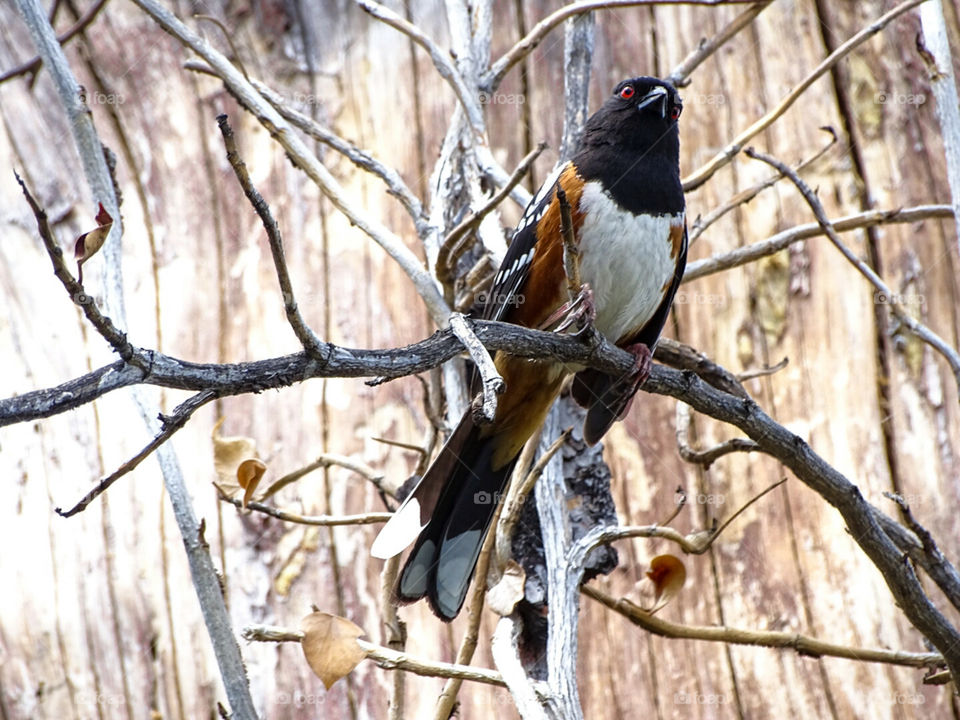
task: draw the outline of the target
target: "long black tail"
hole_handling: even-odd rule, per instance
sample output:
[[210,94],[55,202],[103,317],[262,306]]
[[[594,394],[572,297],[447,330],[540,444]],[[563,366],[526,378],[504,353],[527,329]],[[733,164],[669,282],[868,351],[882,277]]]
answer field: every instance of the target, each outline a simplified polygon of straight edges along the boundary
[[452,620],[462,607],[484,539],[516,460],[512,460],[502,467],[493,469],[492,462],[495,438],[482,438],[468,412],[412,494],[437,498],[432,512],[401,572],[397,588],[397,598],[403,602],[412,602],[426,597],[433,611],[444,621]]

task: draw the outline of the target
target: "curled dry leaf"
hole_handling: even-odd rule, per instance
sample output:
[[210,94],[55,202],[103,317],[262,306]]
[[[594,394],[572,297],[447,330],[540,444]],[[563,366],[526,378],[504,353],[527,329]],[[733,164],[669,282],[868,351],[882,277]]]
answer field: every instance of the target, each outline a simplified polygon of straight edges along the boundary
[[301,624],[301,629],[304,634],[301,644],[306,659],[311,669],[321,680],[327,690],[338,680],[346,676],[365,658],[367,653],[356,641],[365,631],[348,619],[323,612],[314,612],[304,618]]
[[254,458],[248,458],[240,463],[237,470],[237,481],[240,487],[244,489],[243,502],[243,507],[246,508],[267,468],[265,464],[258,459]]
[[645,580],[641,584],[641,594],[648,597],[652,595],[652,603],[650,607],[644,609],[652,614],[656,612],[667,604],[684,586],[686,578],[686,571],[683,562],[675,556],[667,554],[654,557],[651,561]]
[[251,459],[255,459],[258,455],[255,442],[252,438],[241,436],[229,437],[220,435],[220,429],[226,418],[221,418],[215,425],[212,432],[214,466],[219,480],[217,486],[223,494],[231,498],[235,498],[241,495],[246,486],[240,484],[240,478],[239,471],[242,463]]
[[109,234],[113,223],[113,219],[100,202],[97,214],[95,219],[98,224],[96,228],[77,237],[74,247],[74,254],[78,264],[78,282],[82,284],[82,269],[83,263],[99,251]]

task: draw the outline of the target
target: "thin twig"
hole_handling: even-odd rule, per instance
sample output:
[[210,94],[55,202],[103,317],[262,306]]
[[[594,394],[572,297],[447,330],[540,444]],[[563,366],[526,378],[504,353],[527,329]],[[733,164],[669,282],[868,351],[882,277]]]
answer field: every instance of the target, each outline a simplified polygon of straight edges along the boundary
[[775,107],[736,136],[726,147],[703,166],[682,181],[685,192],[689,192],[701,186],[718,170],[725,166],[742,150],[746,143],[771,125],[788,110],[797,99],[820,77],[860,45],[873,36],[902,14],[921,4],[924,0],[906,0],[857,33],[837,48],[815,68],[780,101]]
[[[504,503],[505,509],[498,524],[496,533],[499,564],[503,565],[511,555],[511,545],[514,533],[529,495],[533,490],[548,463],[563,446],[571,435],[572,429],[568,428],[562,432],[540,456],[532,467],[515,486],[511,485]],[[539,432],[531,440],[531,448],[534,452],[539,444]]]
[[286,261],[281,233],[267,203],[251,181],[244,160],[240,157],[232,129],[225,114],[220,114],[216,118],[223,137],[228,160],[244,193],[259,216],[267,235],[281,292],[283,296],[285,313],[289,324],[304,349],[319,359],[325,358],[330,352],[329,346],[321,341],[307,324],[300,312],[297,305]]
[[480,424],[490,424],[495,420],[497,405],[497,396],[503,392],[506,387],[505,383],[489,353],[471,329],[464,316],[459,313],[452,313],[449,319],[449,325],[453,333],[460,341],[473,359],[479,373],[482,383],[482,404],[474,409],[474,421]]
[[806,201],[823,231],[841,253],[877,290],[890,300],[889,307],[898,320],[913,334],[939,352],[947,361],[954,375],[958,388],[960,388],[960,354],[939,336],[904,310],[900,302],[896,302],[896,295],[874,270],[844,245],[817,196],[797,174],[783,162],[773,157],[748,148],[745,153],[750,157],[764,162],[778,169],[792,181]]
[[[395,588],[399,572],[401,556],[397,554],[385,561],[380,578],[380,591],[381,623],[387,632],[386,644],[389,649],[399,652],[405,652],[407,636],[406,624],[398,617],[398,605],[395,593]],[[406,673],[396,673],[393,678],[388,710],[388,720],[403,720],[406,679]]]
[[[66,31],[57,36],[57,40],[62,46],[75,36],[89,26],[106,4],[107,0],[96,0],[80,18]],[[18,76],[30,73],[36,73],[42,66],[42,60],[39,55],[26,62],[5,72],[0,75],[0,84]]]
[[720,536],[725,529],[748,508],[770,492],[787,481],[783,479],[760,492],[739,508],[720,525],[685,535],[671,527],[660,525],[636,526],[610,526],[596,529],[578,541],[586,546],[587,551],[599,546],[626,539],[639,538],[660,538],[676,543],[682,551],[688,554],[699,555],[705,553]]
[[475,133],[481,137],[484,132],[484,123],[480,105],[480,97],[478,93],[472,93],[447,53],[443,52],[432,39],[416,26],[395,12],[372,0],[357,0],[357,4],[367,13],[407,36],[427,51],[438,73],[452,88],[466,114]]
[[492,64],[490,70],[481,78],[480,87],[487,92],[494,92],[510,69],[528,55],[544,40],[546,36],[567,19],[594,10],[609,9],[661,4],[682,4],[711,6],[754,3],[758,0],[581,0],[558,9],[540,21],[519,41],[508,51]]
[[525,156],[511,174],[508,180],[492,198],[449,232],[442,242],[436,261],[436,271],[438,280],[443,283],[448,283],[453,279],[457,261],[469,247],[469,236],[480,224],[485,217],[505,200],[522,180],[538,157],[548,146],[542,141],[536,148]]
[[[474,148],[477,164],[482,173],[497,187],[505,187],[510,183],[511,175],[498,163],[487,145],[481,144]],[[531,192],[518,183],[510,192],[510,196],[521,209],[527,207],[533,196]]]
[[561,217],[560,228],[563,244],[563,265],[567,281],[568,299],[572,304],[583,287],[580,275],[580,249],[574,231],[571,207],[564,190],[558,183],[556,193]]
[[[468,625],[463,635],[456,659],[457,665],[466,666],[471,662],[478,643],[479,631],[488,584],[487,579],[498,533],[488,532],[484,539],[475,569],[473,591],[467,606]],[[463,681],[462,678],[449,678],[445,684],[438,698],[434,716],[436,720],[448,720],[451,716]],[[492,527],[496,527],[503,511],[505,502],[498,502],[491,521]]]
[[710,39],[704,38],[692,52],[670,73],[666,79],[678,88],[687,86],[690,82],[689,77],[694,70],[755,19],[773,0],[766,0],[749,7],[733,19],[719,32]]
[[590,585],[582,586],[583,593],[628,619],[632,623],[654,634],[669,638],[701,640],[731,644],[793,649],[802,656],[815,657],[836,657],[865,662],[872,662],[923,668],[943,667],[944,659],[939,653],[919,653],[881,649],[859,648],[845,646],[794,633],[750,630],[718,626],[692,626],[673,623],[647,612],[626,598],[617,599]]
[[917,536],[923,547],[924,552],[930,557],[931,561],[938,563],[943,562],[944,558],[931,533],[922,525],[917,521],[912,512],[909,505],[901,495],[888,492],[884,492],[883,495],[897,504],[900,509],[907,527]]
[[753,379],[772,375],[782,370],[788,366],[789,362],[789,358],[785,357],[773,366],[768,365],[758,368],[751,369],[737,374],[737,379],[741,382],[746,382]]
[[[408,213],[413,221],[421,238],[431,230],[423,211],[421,202],[406,184],[397,171],[369,153],[341,137],[309,116],[294,109],[287,104],[280,94],[259,80],[250,78],[251,85],[289,122],[315,140],[322,143],[344,156],[357,167],[381,179],[387,188],[387,192],[398,200]],[[212,74],[209,67],[204,64],[189,61],[183,65],[189,69],[206,72]]]
[[[815,222],[796,226],[780,232],[764,240],[737,249],[688,264],[682,283],[686,283],[719,272],[744,265],[773,254],[799,241],[826,234],[820,224]],[[938,218],[953,218],[952,208],[948,205],[924,205],[906,208],[885,210],[870,210],[838,218],[833,224],[834,230],[841,232],[893,223],[909,223]]]
[[[417,453],[419,458],[415,472],[418,475],[422,475],[426,468],[426,465],[430,457],[430,451],[425,447],[412,443],[408,443],[386,438],[372,437],[371,440],[387,445],[404,449]],[[429,397],[425,397],[425,401],[429,405]],[[425,381],[423,386],[427,387]],[[429,391],[427,391],[426,395],[429,395]],[[423,380],[420,376],[417,378]]]
[[390,519],[393,513],[375,512],[351,515],[328,515],[312,516],[286,511],[256,502],[248,502],[245,509],[241,499],[228,497],[218,487],[220,500],[233,505],[241,510],[253,511],[273,517],[277,519],[292,523],[313,526],[327,527],[384,523]]
[[60,280],[72,301],[79,305],[87,319],[96,330],[112,347],[123,360],[142,369],[146,369],[146,364],[135,356],[134,348],[128,340],[126,334],[120,331],[109,318],[102,313],[92,297],[86,294],[83,286],[75,279],[67,266],[61,249],[54,238],[45,212],[38,204],[19,175],[15,172],[15,176],[35,217],[40,235],[53,266],[55,276]]
[[244,76],[249,80],[248,73],[241,60],[238,52],[233,40],[232,34],[228,29],[219,19],[213,16],[204,14],[193,14],[195,19],[212,23],[218,27],[230,48],[235,62]]
[[[702,217],[697,217],[690,230],[689,243],[691,247],[706,229],[729,212],[736,208],[749,202],[764,190],[772,186],[785,176],[778,172],[768,178],[736,194],[723,204]],[[809,158],[800,162],[795,168],[796,173],[801,173],[818,160],[836,144],[838,140],[837,132],[831,127],[825,126],[820,129],[831,134],[831,141]]]
[[753,441],[745,438],[733,438],[702,451],[694,450],[689,443],[689,432],[691,424],[691,414],[689,406],[681,402],[676,407],[676,439],[680,456],[687,462],[702,465],[705,471],[716,460],[725,455],[736,452],[754,452],[759,450],[759,446]]
[[750,398],[749,394],[735,375],[692,347],[669,338],[661,338],[657,344],[654,353],[654,359],[662,363],[681,370],[690,370],[696,373],[713,386],[722,391],[741,398]]
[[81,512],[95,499],[107,490],[114,482],[135,469],[138,465],[184,426],[195,411],[217,397],[216,393],[209,391],[203,391],[182,402],[170,416],[161,416],[163,430],[152,439],[147,445],[108,476],[104,478],[79,501],[72,507],[65,511],[59,507],[55,508],[55,512],[62,517],[68,518]]
[[[428,677],[459,678],[464,680],[499,686],[506,686],[499,672],[482,668],[431,661],[427,660],[359,639],[356,643],[367,653],[367,658],[382,668],[389,670],[401,670]],[[252,642],[302,642],[305,634],[301,631],[266,625],[249,625],[242,628],[241,635],[245,640]]]
[[333,453],[322,453],[312,462],[275,480],[259,497],[260,501],[266,500],[288,485],[300,479],[315,470],[335,466],[343,467],[360,475],[369,481],[382,492],[386,492],[383,474],[375,470],[365,463],[350,457]]

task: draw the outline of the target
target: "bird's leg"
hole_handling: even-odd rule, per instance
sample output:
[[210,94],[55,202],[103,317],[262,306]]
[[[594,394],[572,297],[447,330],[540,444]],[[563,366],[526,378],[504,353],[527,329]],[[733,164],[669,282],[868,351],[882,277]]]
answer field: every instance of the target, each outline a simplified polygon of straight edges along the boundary
[[575,323],[582,329],[590,324],[595,320],[596,314],[593,292],[588,283],[584,283],[576,296],[556,309],[537,329],[548,330],[559,321],[554,331],[559,333],[570,327]]

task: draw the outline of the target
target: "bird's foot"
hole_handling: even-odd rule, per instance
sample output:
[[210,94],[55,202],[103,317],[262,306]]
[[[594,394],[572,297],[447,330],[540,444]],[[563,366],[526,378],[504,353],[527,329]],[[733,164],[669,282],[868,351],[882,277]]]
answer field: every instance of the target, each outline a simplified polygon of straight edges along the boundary
[[634,356],[634,366],[630,374],[625,377],[630,386],[625,390],[630,396],[616,419],[621,420],[629,413],[636,392],[648,378],[652,370],[652,351],[645,343],[637,343],[623,348]]
[[552,328],[554,332],[562,332],[576,324],[578,330],[582,330],[592,324],[596,317],[596,310],[593,292],[589,284],[584,283],[576,297],[560,306],[537,329],[548,330]]
[[652,350],[644,343],[640,342],[625,347],[624,349],[634,357],[634,366],[631,374],[635,389],[641,386],[648,378],[652,370]]

